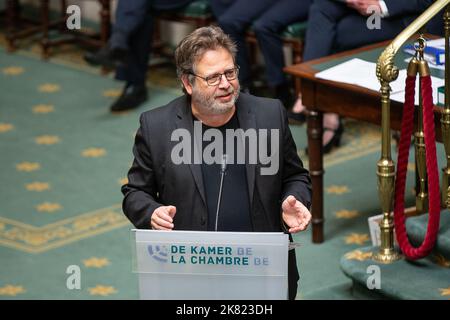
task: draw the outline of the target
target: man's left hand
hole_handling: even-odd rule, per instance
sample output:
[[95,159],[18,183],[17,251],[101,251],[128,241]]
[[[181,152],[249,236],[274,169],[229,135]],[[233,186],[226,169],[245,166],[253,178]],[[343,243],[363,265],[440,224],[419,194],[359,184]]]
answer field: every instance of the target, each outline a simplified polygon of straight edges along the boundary
[[379,0],[346,0],[347,6],[348,6],[358,11],[361,15],[366,16],[368,16],[374,13],[373,11],[369,10],[368,11],[369,7],[377,7],[378,9],[377,13],[381,13],[381,9],[380,2]]
[[289,228],[289,233],[296,233],[305,230],[310,222],[311,218],[311,214],[307,208],[300,202],[294,196],[290,195],[283,201],[282,206],[282,211],[283,209],[282,216],[283,220]]

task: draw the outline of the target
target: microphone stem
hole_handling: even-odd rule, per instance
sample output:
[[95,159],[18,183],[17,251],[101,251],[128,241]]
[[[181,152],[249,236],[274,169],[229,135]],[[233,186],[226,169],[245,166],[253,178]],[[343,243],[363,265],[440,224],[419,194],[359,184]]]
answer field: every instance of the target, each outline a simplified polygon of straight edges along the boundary
[[224,180],[225,170],[221,170],[221,178],[219,192],[218,198],[218,202],[216,210],[215,228],[215,231],[219,230],[218,229],[218,218],[220,207],[222,195],[223,182]]

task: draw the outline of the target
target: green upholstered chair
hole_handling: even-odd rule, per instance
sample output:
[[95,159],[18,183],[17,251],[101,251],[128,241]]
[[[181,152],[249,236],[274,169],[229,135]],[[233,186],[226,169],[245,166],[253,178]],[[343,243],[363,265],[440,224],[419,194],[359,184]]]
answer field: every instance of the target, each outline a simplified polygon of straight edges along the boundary
[[[197,0],[192,2],[184,8],[168,13],[161,14],[160,19],[180,22],[191,23],[197,28],[209,25],[215,22],[208,0]],[[292,48],[293,58],[293,63],[297,64],[302,61],[305,34],[306,32],[307,22],[298,22],[290,25],[283,31],[282,36],[284,43]],[[254,62],[256,60],[254,52],[256,52],[257,41],[254,33],[251,28],[247,33],[246,39],[250,46]],[[300,84],[299,80],[295,80],[295,87],[296,93],[300,93]],[[154,40],[158,39],[157,35]]]
[[155,26],[153,48],[154,53],[158,53],[161,55],[165,55],[164,50],[165,45],[162,43],[160,35],[161,35],[160,24],[159,22],[162,20],[169,21],[186,23],[190,24],[197,28],[209,25],[213,22],[213,17],[208,0],[197,0],[192,2],[186,6],[180,9],[168,12],[164,12],[160,14],[156,20]]
[[213,17],[208,0],[195,0],[185,7],[175,11],[169,13],[165,13],[161,14],[160,18],[165,20],[183,22],[190,23],[194,24],[196,28],[207,26],[213,22]]

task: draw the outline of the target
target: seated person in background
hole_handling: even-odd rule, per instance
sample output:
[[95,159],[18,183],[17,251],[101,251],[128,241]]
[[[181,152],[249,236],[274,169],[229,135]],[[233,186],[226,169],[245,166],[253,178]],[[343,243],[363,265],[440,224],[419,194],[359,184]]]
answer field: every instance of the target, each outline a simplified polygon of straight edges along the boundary
[[[230,231],[253,232],[284,232],[295,233],[305,230],[310,222],[311,181],[308,171],[303,167],[288,125],[286,111],[278,100],[256,97],[239,91],[238,71],[235,61],[236,47],[232,40],[218,27],[204,27],[196,30],[181,41],[175,52],[177,72],[185,94],[164,106],[143,113],[140,118],[141,125],[136,134],[133,151],[134,161],[128,173],[128,183],[122,186],[123,200],[123,211],[136,228],[163,230]],[[263,171],[269,167],[259,159],[253,162],[248,157],[252,150],[250,146],[258,144],[258,132],[270,129],[269,143],[259,141],[259,145],[267,145],[275,165],[269,172]],[[295,250],[289,250],[288,277],[289,298],[294,300],[297,290],[298,272],[296,266]],[[224,181],[219,212],[217,206],[223,155],[231,156],[226,162],[226,177]],[[200,160],[196,161],[190,146],[197,140],[195,136],[198,131],[202,137],[199,146]],[[175,132],[188,147],[181,150],[178,138],[172,139]],[[255,132],[254,138],[244,138],[250,132]],[[213,142],[205,137],[214,132]],[[230,133],[236,137],[228,144]],[[242,138],[248,141],[242,144],[236,142]],[[247,132],[239,137],[241,131]]]
[[[315,0],[310,8],[305,44],[304,61],[310,60],[326,56],[336,52],[347,50],[374,43],[394,38],[412,22],[417,16],[431,5],[434,0],[347,0],[343,1],[331,0]],[[333,147],[339,145],[343,129],[342,124],[337,114],[325,114],[323,122],[324,131],[323,138],[323,153],[329,153]],[[303,112],[304,108],[299,97],[288,117],[298,120],[304,120]],[[368,29],[367,18],[373,14],[375,9],[381,16],[380,29]]]
[[240,0],[210,0],[211,7],[214,14],[217,18],[219,26],[236,41],[238,48],[237,59],[237,63],[240,67],[240,74],[239,78],[242,90],[249,90],[251,83],[250,63],[245,40],[245,33],[252,25],[258,42],[259,48],[264,58],[266,67],[266,79],[269,86],[274,93],[276,98],[280,99],[286,107],[292,105],[293,100],[290,91],[290,86],[282,69],[285,65],[282,40],[280,36],[281,32],[290,24],[300,21],[306,20],[310,4],[313,0],[260,0],[256,1]]
[[436,15],[430,20],[426,26],[426,32],[431,34],[436,35],[443,37],[444,37],[444,19],[443,14],[444,16],[445,9],[443,9],[440,13]]
[[102,65],[116,70],[116,79],[125,81],[125,86],[121,95],[111,106],[111,111],[122,111],[135,108],[147,100],[146,75],[148,66],[148,62],[151,50],[154,20],[153,18],[159,11],[179,9],[193,0],[119,0],[116,11],[116,19],[111,36],[106,46],[95,53],[89,53],[85,55],[86,61],[94,65]]

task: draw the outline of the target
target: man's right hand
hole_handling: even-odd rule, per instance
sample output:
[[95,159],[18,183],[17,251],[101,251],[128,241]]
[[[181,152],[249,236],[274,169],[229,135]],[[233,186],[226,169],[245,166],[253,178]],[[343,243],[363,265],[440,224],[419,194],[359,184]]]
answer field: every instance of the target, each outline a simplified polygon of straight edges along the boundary
[[161,206],[154,210],[154,211],[151,216],[151,225],[152,229],[157,230],[171,230],[174,228],[173,219],[176,213],[176,207],[174,206]]

